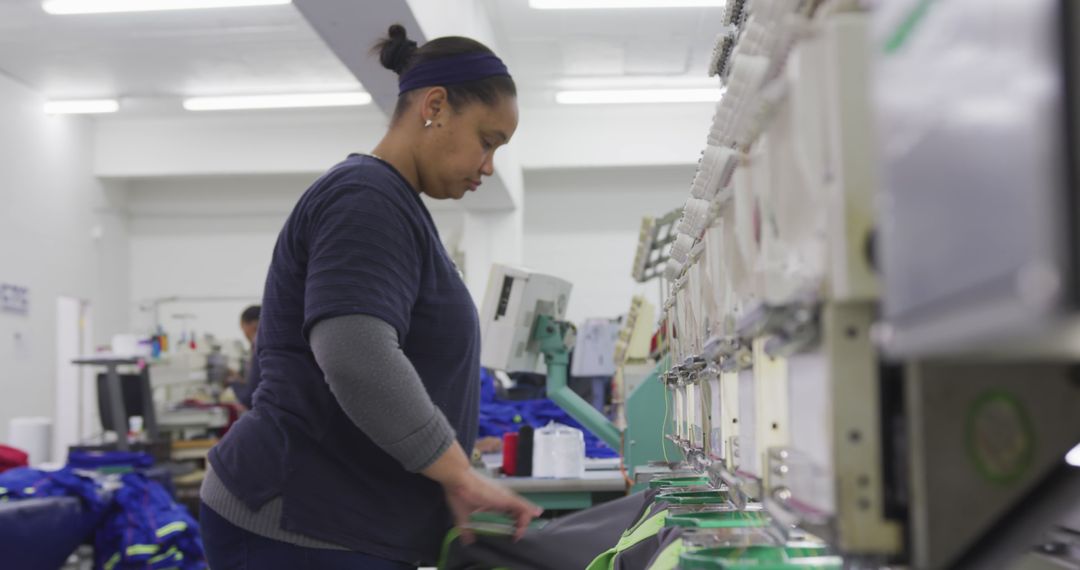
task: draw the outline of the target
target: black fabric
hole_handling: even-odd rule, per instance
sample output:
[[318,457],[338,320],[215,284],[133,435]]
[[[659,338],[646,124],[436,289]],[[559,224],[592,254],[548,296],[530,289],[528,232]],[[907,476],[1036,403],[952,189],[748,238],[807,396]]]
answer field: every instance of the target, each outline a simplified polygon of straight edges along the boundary
[[649,568],[653,560],[672,540],[675,530],[681,530],[677,528],[663,528],[657,533],[617,554],[613,563],[612,570],[640,570]]
[[530,530],[521,541],[515,543],[506,536],[478,536],[474,545],[465,545],[458,540],[450,543],[442,570],[475,570],[495,568],[509,568],[513,570],[557,570],[584,569],[599,555],[617,543],[625,530],[635,524],[648,508],[656,494],[656,490],[648,490],[592,507],[554,520],[538,530]]
[[357,552],[304,547],[263,537],[245,530],[232,524],[204,503],[200,504],[200,519],[206,552],[207,560],[214,570],[415,570],[415,565],[381,558]]
[[528,477],[532,475],[532,463],[534,447],[534,429],[530,426],[526,425],[519,430],[518,451],[517,463],[514,475],[522,477]]

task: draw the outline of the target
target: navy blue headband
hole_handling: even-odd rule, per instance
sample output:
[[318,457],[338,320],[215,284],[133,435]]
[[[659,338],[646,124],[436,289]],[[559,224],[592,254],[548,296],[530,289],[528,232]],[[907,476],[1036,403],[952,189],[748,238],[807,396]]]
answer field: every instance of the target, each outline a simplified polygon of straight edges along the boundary
[[442,57],[421,63],[405,71],[399,78],[399,95],[421,87],[453,85],[498,76],[510,76],[507,68],[497,56],[489,53],[474,52],[465,54]]

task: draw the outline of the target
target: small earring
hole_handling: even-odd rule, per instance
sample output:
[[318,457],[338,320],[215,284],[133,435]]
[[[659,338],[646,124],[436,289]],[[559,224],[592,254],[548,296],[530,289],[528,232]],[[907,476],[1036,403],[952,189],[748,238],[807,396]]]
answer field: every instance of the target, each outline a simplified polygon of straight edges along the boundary
[[432,121],[431,119],[427,119],[425,122],[424,127],[426,128],[431,126],[432,125]]

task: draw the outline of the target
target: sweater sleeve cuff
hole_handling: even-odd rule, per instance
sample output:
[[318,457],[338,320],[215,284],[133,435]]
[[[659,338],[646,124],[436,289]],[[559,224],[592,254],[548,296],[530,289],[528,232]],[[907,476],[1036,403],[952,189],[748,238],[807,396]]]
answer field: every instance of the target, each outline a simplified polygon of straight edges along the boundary
[[407,471],[414,472],[422,471],[431,465],[448,449],[452,446],[456,436],[454,431],[442,412],[434,406],[434,412],[428,421],[420,428],[397,442],[382,446],[384,450],[400,462]]

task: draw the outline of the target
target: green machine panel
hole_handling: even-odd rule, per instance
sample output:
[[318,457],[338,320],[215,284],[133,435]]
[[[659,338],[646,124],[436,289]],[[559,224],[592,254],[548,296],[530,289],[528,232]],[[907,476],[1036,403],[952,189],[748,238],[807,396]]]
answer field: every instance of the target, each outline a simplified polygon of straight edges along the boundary
[[670,432],[671,418],[667,417],[666,389],[659,379],[660,373],[669,367],[666,359],[659,362],[651,374],[627,397],[626,410],[627,429],[625,436],[624,462],[632,478],[639,466],[647,465],[650,461],[679,461],[683,459],[681,451],[666,437]]

